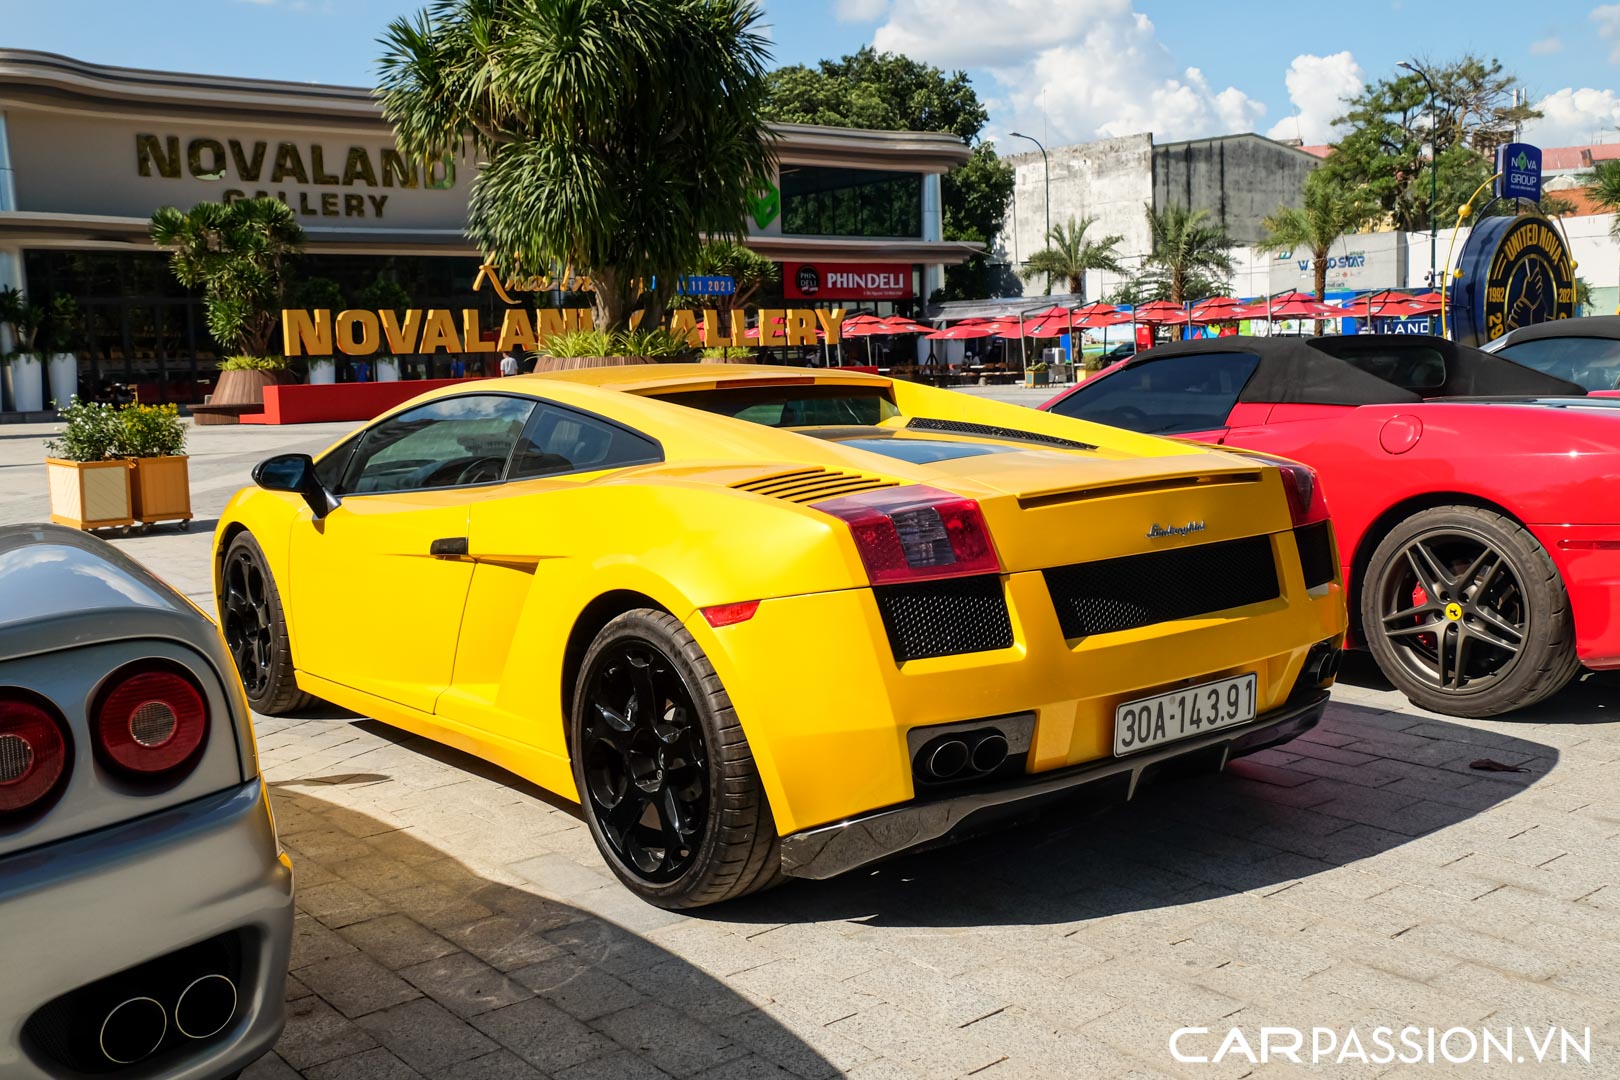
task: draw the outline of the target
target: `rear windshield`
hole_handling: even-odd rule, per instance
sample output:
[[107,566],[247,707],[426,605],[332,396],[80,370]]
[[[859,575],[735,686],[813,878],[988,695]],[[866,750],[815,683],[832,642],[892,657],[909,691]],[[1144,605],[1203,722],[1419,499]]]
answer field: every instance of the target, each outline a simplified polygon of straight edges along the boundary
[[717,388],[659,395],[663,400],[771,427],[787,427],[841,425],[875,425],[900,414],[887,387],[820,385],[790,385]]
[[1332,348],[1321,347],[1351,365],[1388,382],[1414,392],[1438,389],[1447,382],[1447,367],[1444,355],[1435,347],[1414,343],[1380,341],[1380,335],[1359,335],[1334,342]]

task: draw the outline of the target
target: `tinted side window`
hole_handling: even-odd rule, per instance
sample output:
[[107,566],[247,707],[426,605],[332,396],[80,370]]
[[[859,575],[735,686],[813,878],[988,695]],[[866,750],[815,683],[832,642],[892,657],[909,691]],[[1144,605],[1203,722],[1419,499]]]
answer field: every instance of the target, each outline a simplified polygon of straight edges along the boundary
[[626,429],[591,416],[540,402],[518,442],[507,478],[512,480],[572,472],[601,470],[660,461],[662,456],[659,446],[653,441]]
[[323,456],[316,462],[315,471],[318,479],[329,491],[338,491],[353,453],[364,432],[362,431],[345,440]]
[[502,480],[513,450],[535,404],[531,399],[494,395],[465,395],[438,400],[385,420],[363,432],[339,490],[341,494],[366,494],[473,485]]
[[1173,434],[1223,428],[1242,390],[1258,366],[1258,356],[1246,353],[1214,353],[1143,360],[1125,367],[1073,393],[1052,407],[1055,413],[1150,434]]
[[1347,339],[1331,352],[1347,363],[1392,384],[1416,392],[1441,388],[1447,381],[1446,360],[1440,351],[1432,347],[1395,345],[1387,346],[1348,343]]
[[1620,388],[1620,340],[1582,337],[1558,337],[1527,341],[1499,349],[1498,355],[1541,372],[1578,383],[1588,390],[1609,390]]

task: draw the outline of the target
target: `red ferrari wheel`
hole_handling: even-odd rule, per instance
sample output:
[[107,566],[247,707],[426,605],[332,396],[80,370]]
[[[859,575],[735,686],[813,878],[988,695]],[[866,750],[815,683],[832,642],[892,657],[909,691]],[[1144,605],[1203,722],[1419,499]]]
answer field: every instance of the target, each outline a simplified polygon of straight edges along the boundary
[[1564,686],[1577,670],[1569,601],[1555,566],[1534,538],[1513,520],[1479,507],[1452,506],[1429,509],[1405,520],[1387,535],[1372,556],[1360,598],[1365,639],[1384,675],[1415,703],[1441,713],[1474,717],[1496,715],[1536,703]]

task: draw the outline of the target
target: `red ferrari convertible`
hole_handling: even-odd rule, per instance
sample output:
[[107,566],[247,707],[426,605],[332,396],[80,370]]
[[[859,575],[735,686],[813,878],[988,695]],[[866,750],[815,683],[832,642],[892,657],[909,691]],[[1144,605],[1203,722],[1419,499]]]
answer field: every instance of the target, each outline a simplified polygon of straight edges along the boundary
[[1620,399],[1587,397],[1579,385],[1437,337],[1365,335],[1316,338],[1219,338],[1173,343],[1138,355],[1044,404],[1050,411],[1144,432],[1196,439],[1301,461],[1317,469],[1331,505],[1355,634],[1390,680],[1415,703],[1438,712],[1473,717],[1503,713],[1535,703],[1562,688],[1581,668],[1620,668]]

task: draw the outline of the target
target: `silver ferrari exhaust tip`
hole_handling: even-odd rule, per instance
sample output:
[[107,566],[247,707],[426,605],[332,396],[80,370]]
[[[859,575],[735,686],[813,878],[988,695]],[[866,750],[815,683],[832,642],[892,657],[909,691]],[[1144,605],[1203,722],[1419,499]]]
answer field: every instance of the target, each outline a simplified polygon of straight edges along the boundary
[[139,996],[122,1001],[109,1010],[100,1027],[99,1046],[102,1053],[109,1062],[120,1065],[127,1065],[140,1061],[155,1052],[162,1043],[167,1031],[168,1017],[163,1005],[151,997]]
[[235,1015],[238,1002],[237,988],[232,980],[221,974],[213,973],[196,978],[181,991],[174,1008],[176,1029],[191,1040],[205,1039],[217,1034],[228,1026]]

